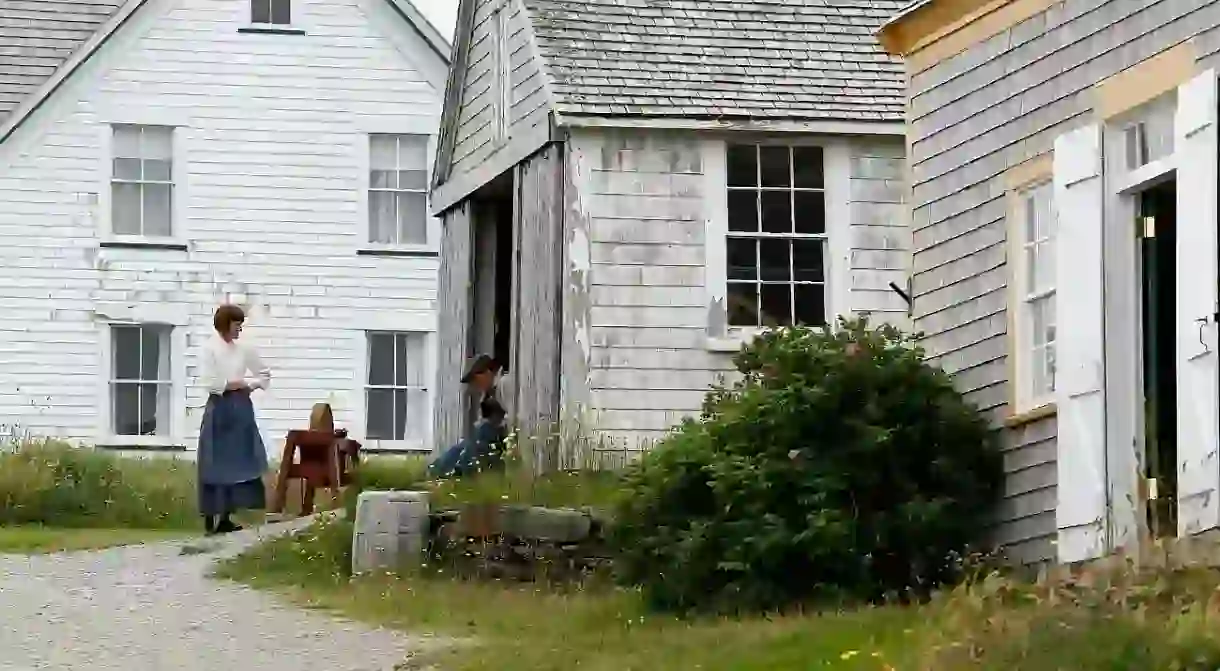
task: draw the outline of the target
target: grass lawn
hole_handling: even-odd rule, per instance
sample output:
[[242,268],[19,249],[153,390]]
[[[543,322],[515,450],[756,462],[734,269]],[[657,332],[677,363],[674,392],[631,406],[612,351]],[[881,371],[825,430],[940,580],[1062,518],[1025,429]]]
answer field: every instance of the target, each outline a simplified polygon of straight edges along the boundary
[[192,535],[190,531],[155,529],[70,529],[36,526],[0,526],[0,553],[21,554],[38,554],[69,551],[97,549],[183,538]]
[[709,671],[818,670],[869,671],[899,668],[898,660],[920,619],[917,611],[895,608],[867,609],[844,613],[762,619],[681,621],[675,618],[648,613],[633,593],[600,586],[564,592],[528,585],[458,581],[439,576],[379,577],[348,581],[324,548],[336,546],[348,531],[344,523],[335,523],[333,528],[310,532],[301,537],[276,540],[219,567],[218,576],[281,592],[305,606],[330,610],[355,619],[417,633],[425,632],[459,639],[463,643],[439,648],[415,660],[420,669],[433,665],[447,671],[498,669],[502,671],[566,671],[576,668],[598,671],[659,671],[697,669]]

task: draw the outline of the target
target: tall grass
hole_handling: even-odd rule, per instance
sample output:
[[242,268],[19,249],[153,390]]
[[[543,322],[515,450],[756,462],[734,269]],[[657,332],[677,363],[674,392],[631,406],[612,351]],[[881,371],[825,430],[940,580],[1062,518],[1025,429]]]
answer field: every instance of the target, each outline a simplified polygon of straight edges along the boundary
[[138,459],[46,440],[15,443],[0,452],[0,525],[37,525],[70,528],[114,528],[183,529],[197,526],[195,468],[193,462],[170,459]]

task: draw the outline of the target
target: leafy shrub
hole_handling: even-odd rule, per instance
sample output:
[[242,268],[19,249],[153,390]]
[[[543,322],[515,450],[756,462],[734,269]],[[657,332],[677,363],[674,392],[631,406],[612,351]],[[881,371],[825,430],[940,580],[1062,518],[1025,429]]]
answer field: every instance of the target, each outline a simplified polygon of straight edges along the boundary
[[953,389],[947,374],[923,363],[923,355],[901,332],[887,325],[873,331],[861,320],[830,331],[790,328],[767,332],[733,358],[740,379],[709,392],[700,420],[689,420],[627,473],[626,492],[618,504],[614,532],[619,578],[642,587],[654,606],[679,609],[770,609],[818,598],[880,598],[924,593],[958,576],[961,557],[979,537],[997,495],[1002,475],[1001,459],[986,421]]
[[28,441],[0,451],[0,525],[37,525],[92,528],[191,528],[198,525],[195,465],[189,462],[157,458],[140,459],[49,441]]

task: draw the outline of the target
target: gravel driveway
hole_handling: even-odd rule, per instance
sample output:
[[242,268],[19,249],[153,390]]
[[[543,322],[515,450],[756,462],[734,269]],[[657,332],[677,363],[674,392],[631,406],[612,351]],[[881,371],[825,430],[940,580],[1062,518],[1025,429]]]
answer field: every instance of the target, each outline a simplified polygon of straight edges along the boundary
[[266,535],[288,532],[303,523],[299,520],[231,534],[214,553],[181,556],[182,541],[97,551],[35,556],[0,555],[0,671],[62,670],[67,671],[252,671],[256,670],[329,671],[389,671],[406,658],[408,651],[422,647],[424,641],[279,603],[273,597],[230,583],[204,577],[215,559],[235,554]]

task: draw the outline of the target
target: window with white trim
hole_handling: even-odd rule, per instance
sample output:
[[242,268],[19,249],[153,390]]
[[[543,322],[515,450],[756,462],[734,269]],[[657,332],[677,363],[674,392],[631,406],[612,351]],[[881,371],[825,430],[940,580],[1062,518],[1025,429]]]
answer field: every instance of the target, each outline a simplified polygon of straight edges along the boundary
[[171,428],[172,390],[170,325],[144,324],[110,325],[110,381],[111,433],[116,436],[169,436]]
[[728,201],[726,252],[727,316],[730,327],[773,327],[791,325],[823,326],[827,321],[827,234],[824,159],[822,147],[761,144],[729,144],[726,158]]
[[428,146],[429,136],[416,134],[372,134],[370,138],[370,166],[368,195],[369,207],[369,239],[371,243],[389,245],[424,245],[428,243],[427,234],[429,216],[427,204],[428,170]]
[[291,0],[251,0],[251,23],[261,25],[287,26],[291,24],[292,4]]
[[365,393],[366,439],[386,441],[423,441],[427,434],[429,411],[427,380],[427,334],[419,332],[399,332],[371,331],[367,334],[367,379]]
[[1025,411],[1053,401],[1056,368],[1055,349],[1056,334],[1055,303],[1056,274],[1055,239],[1057,226],[1052,183],[1045,182],[1025,188],[1018,193],[1015,215],[1019,230],[1015,280],[1019,301],[1017,320],[1018,344],[1018,405]]
[[173,128],[166,126],[146,126],[121,124],[112,126],[111,219],[111,230],[113,234],[150,237],[170,237],[173,231],[173,208],[174,194],[173,171]]

